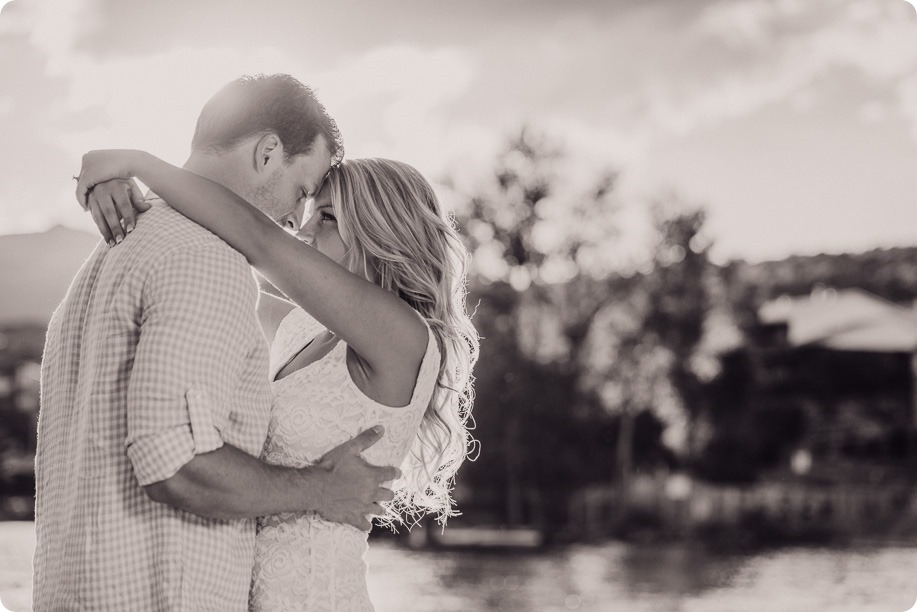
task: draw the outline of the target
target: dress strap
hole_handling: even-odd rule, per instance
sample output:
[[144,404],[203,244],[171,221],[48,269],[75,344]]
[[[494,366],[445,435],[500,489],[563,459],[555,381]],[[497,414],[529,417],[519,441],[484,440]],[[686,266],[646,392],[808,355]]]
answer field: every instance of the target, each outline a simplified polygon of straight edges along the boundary
[[437,382],[441,363],[441,354],[436,337],[427,321],[421,317],[428,331],[428,344],[421,364],[419,369],[411,402],[412,405],[422,402],[428,403],[433,394],[435,386]]

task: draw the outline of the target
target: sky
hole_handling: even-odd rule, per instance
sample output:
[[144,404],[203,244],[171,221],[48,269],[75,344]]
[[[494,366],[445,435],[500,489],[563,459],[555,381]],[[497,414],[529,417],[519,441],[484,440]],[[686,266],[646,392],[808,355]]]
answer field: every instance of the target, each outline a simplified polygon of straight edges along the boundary
[[435,182],[453,182],[459,192],[471,192],[482,183],[507,137],[524,125],[563,145],[568,161],[562,171],[584,184],[608,168],[620,172],[621,241],[644,241],[648,204],[668,192],[706,208],[714,258],[774,259],[795,253],[852,252],[917,243],[917,11],[903,0],[467,0],[462,2],[391,0],[379,2],[284,0],[229,4],[223,0],[12,0],[0,14],[0,234],[42,231],[58,224],[90,230],[94,227],[74,201],[72,179],[84,151],[101,148],[140,148],[180,165],[186,159],[197,112],[219,87],[241,74],[287,72],[314,87],[343,132],[348,157],[383,156],[410,162]]

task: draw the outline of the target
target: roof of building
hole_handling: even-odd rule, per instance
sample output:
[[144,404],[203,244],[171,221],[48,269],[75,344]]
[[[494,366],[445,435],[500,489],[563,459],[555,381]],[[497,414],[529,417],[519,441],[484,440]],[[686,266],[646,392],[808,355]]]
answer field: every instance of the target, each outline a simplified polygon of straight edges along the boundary
[[816,345],[841,350],[876,352],[917,352],[917,311],[894,303],[857,288],[837,290],[822,288],[813,291],[811,295],[794,297],[784,296],[766,303],[758,310],[759,320],[765,324],[787,324],[787,341],[793,346]]

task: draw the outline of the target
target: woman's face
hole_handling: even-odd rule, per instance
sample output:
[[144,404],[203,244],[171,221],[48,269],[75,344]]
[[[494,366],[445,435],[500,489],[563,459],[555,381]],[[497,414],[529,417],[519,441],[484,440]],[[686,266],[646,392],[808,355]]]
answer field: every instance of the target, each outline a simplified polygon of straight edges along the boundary
[[338,223],[331,203],[330,189],[326,186],[317,196],[306,203],[305,219],[297,236],[302,240],[338,263],[344,265],[344,258],[348,250],[342,238],[338,228]]

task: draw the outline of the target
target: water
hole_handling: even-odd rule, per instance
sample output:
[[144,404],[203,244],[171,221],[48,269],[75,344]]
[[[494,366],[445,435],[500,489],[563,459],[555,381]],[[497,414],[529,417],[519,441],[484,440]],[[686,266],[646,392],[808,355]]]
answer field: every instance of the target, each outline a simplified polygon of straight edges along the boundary
[[[506,610],[558,611],[565,610],[601,611],[756,612],[828,611],[833,612],[906,612],[917,600],[917,549],[904,547],[794,548],[751,555],[706,553],[692,546],[673,544],[655,548],[618,543],[573,546],[543,554],[467,553],[404,550],[386,542],[377,542],[370,551],[370,587],[378,612]],[[31,523],[0,523],[0,600],[13,611],[28,610],[29,561],[34,541]]]

